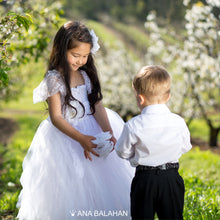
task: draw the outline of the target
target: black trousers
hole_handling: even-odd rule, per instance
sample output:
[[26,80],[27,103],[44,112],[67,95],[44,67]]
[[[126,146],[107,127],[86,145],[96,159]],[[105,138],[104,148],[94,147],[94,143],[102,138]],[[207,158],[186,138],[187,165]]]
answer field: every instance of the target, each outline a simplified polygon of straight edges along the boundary
[[158,170],[145,170],[136,172],[135,176],[132,181],[130,198],[131,196],[131,215],[133,220],[153,220],[156,212],[158,217],[161,220],[176,220],[183,219],[182,212],[183,214],[184,200],[184,195],[185,191],[184,182],[182,178],[179,174],[178,169]]

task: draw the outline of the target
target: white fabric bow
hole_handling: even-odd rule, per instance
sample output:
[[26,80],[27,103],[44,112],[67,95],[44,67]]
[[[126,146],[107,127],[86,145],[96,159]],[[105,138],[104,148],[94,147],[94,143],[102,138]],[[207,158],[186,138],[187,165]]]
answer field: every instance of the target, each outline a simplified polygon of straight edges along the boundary
[[91,29],[90,34],[92,37],[93,47],[91,49],[91,53],[94,54],[99,50],[100,46],[98,43],[98,38],[95,33],[93,29],[92,31]]
[[111,132],[102,132],[97,135],[95,135],[96,140],[93,140],[91,141],[98,146],[95,149],[94,147],[94,151],[99,154],[101,158],[106,158],[108,155],[113,149],[114,144],[113,143],[110,139],[112,136],[110,133]]

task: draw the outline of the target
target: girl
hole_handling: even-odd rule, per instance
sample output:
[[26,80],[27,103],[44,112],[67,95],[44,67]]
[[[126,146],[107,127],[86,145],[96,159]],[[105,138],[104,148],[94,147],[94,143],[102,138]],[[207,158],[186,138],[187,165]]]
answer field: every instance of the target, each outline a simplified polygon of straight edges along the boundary
[[44,79],[34,91],[34,103],[47,100],[49,110],[49,117],[41,123],[36,133],[23,163],[23,172],[21,178],[22,190],[17,205],[19,208],[18,219],[33,220],[37,219],[42,220],[87,219],[103,218],[118,219],[129,218],[129,201],[130,185],[133,173],[128,163],[118,158],[114,151],[105,159],[101,158],[95,150],[96,145],[92,142],[97,134],[108,131],[112,134],[111,141],[115,144],[121,132],[123,126],[123,122],[117,114],[110,110],[106,111],[101,102],[102,96],[101,89],[96,69],[92,55],[99,49],[98,40],[93,31],[90,32],[85,26],[77,22],[68,22],[60,28],[55,37],[51,54],[47,73],[45,75]]

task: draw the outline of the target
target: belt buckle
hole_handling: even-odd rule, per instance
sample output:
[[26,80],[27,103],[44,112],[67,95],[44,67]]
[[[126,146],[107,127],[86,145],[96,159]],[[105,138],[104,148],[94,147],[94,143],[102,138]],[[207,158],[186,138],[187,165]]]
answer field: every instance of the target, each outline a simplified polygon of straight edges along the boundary
[[164,165],[161,165],[161,169],[164,170],[166,170],[166,164],[162,164]]

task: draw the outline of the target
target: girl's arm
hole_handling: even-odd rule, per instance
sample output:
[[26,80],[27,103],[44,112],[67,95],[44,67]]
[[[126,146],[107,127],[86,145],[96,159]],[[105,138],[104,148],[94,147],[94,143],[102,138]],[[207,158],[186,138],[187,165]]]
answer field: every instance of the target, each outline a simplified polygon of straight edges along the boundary
[[107,115],[106,111],[101,101],[97,103],[96,103],[95,107],[95,111],[94,116],[96,120],[104,132],[107,131],[108,131],[112,134],[112,138],[110,139],[114,144],[114,145],[116,144],[116,140],[113,134],[113,130],[112,129],[109,121]]
[[[56,93],[56,94],[48,98],[49,113],[50,115],[51,120],[54,126],[56,127],[65,134],[72,138],[73,139],[79,142],[84,149],[85,151],[90,152],[95,155],[98,156],[100,156],[91,148],[95,148],[97,146],[90,141],[94,139],[96,139],[92,136],[85,135],[80,132],[71,126],[62,116],[61,108],[61,104],[60,93]],[[90,159],[91,160],[92,160],[90,154],[85,155],[85,157]]]

